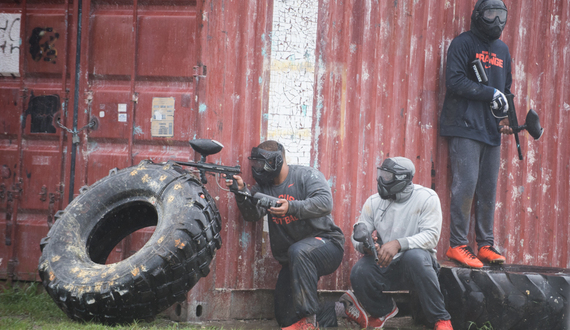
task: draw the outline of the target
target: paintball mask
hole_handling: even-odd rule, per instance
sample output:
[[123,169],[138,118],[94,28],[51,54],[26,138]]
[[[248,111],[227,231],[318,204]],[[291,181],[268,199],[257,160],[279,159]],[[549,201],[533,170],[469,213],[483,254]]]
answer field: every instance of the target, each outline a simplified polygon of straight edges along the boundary
[[415,168],[412,162],[406,158],[400,157],[396,157],[394,158],[389,158],[384,161],[381,166],[377,168],[377,187],[379,195],[383,199],[396,199],[396,194],[401,192],[411,183],[415,170]]
[[502,33],[507,21],[507,9],[502,0],[484,0],[477,3],[479,6],[476,5],[474,12],[475,24],[479,30],[493,40],[498,39]]
[[252,148],[251,156],[247,158],[251,161],[252,174],[256,182],[260,185],[270,185],[280,172],[283,164],[283,146],[278,144],[278,151],[269,151],[256,147]]

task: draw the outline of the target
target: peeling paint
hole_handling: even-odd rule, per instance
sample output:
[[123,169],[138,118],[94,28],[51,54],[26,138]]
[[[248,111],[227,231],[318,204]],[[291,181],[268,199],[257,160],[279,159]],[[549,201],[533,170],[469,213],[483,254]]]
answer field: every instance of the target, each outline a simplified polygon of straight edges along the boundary
[[240,244],[241,247],[245,247],[249,246],[250,242],[250,234],[244,231],[243,231],[239,240]]
[[207,106],[204,103],[200,103],[199,108],[199,113],[203,113],[207,110]]

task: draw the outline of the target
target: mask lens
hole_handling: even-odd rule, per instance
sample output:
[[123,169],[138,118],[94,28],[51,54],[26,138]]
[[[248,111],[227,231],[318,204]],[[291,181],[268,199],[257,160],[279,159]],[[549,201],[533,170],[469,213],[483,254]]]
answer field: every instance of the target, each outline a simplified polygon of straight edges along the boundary
[[507,15],[507,11],[503,9],[486,9],[483,13],[483,18],[488,21],[491,22],[495,20],[498,16],[500,22],[503,23],[506,21]]
[[266,165],[266,164],[265,160],[259,159],[254,159],[250,158],[251,164],[252,167],[257,171],[263,170]]
[[395,177],[394,173],[389,172],[385,170],[378,168],[378,178],[383,180],[382,181],[385,183],[391,183],[394,179]]

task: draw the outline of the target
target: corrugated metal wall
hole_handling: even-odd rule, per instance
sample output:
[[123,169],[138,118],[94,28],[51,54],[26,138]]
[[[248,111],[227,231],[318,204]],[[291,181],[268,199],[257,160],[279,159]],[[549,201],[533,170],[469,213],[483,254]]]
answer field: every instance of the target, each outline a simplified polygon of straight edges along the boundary
[[[449,197],[450,175],[446,140],[438,136],[438,119],[445,93],[445,70],[447,48],[454,37],[469,29],[471,12],[476,1],[398,1],[321,1],[317,46],[317,92],[315,110],[313,163],[332,179],[335,199],[335,220],[342,225],[346,234],[350,233],[350,224],[356,220],[365,199],[376,191],[374,179],[375,168],[386,156],[406,156],[415,162],[417,170],[415,182],[435,189],[441,198],[444,215],[444,224],[437,254],[441,259],[449,245]],[[503,138],[500,175],[495,216],[495,243],[506,254],[508,263],[546,266],[569,267],[568,214],[570,174],[569,129],[570,105],[570,52],[570,3],[566,1],[506,1],[510,16],[502,38],[510,48],[513,60],[513,89],[518,117],[521,125],[530,107],[538,111],[545,134],[536,142],[525,132],[519,134],[525,159],[519,162],[513,136]],[[346,279],[349,266],[359,257],[349,249],[339,278]],[[470,242],[474,241],[472,228]]]

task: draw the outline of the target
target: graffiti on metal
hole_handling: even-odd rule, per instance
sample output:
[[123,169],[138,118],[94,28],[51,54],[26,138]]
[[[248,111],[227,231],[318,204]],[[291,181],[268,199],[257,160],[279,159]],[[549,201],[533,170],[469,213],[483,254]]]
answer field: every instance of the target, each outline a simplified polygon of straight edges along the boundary
[[292,164],[309,165],[310,160],[311,144],[312,113],[316,36],[318,9],[318,2],[306,0],[285,1],[281,0],[274,3],[273,29],[271,39],[271,70],[268,117],[268,134],[267,138],[279,141],[287,148],[287,161]]
[[30,49],[29,50],[33,60],[36,61],[41,61],[41,60],[55,64],[57,58],[58,52],[55,45],[60,36],[58,32],[54,31],[53,27],[35,27],[28,41],[30,45]]
[[19,77],[19,60],[20,38],[20,30],[21,14],[12,14],[0,13],[0,76],[8,76]]
[[[30,133],[56,133],[56,129],[53,123],[53,120],[55,115],[59,109],[60,99],[58,95],[48,95],[34,96],[32,92],[28,106],[28,108],[25,113],[25,119],[29,114],[31,117],[31,124]],[[26,121],[24,119],[23,125],[25,126]]]

